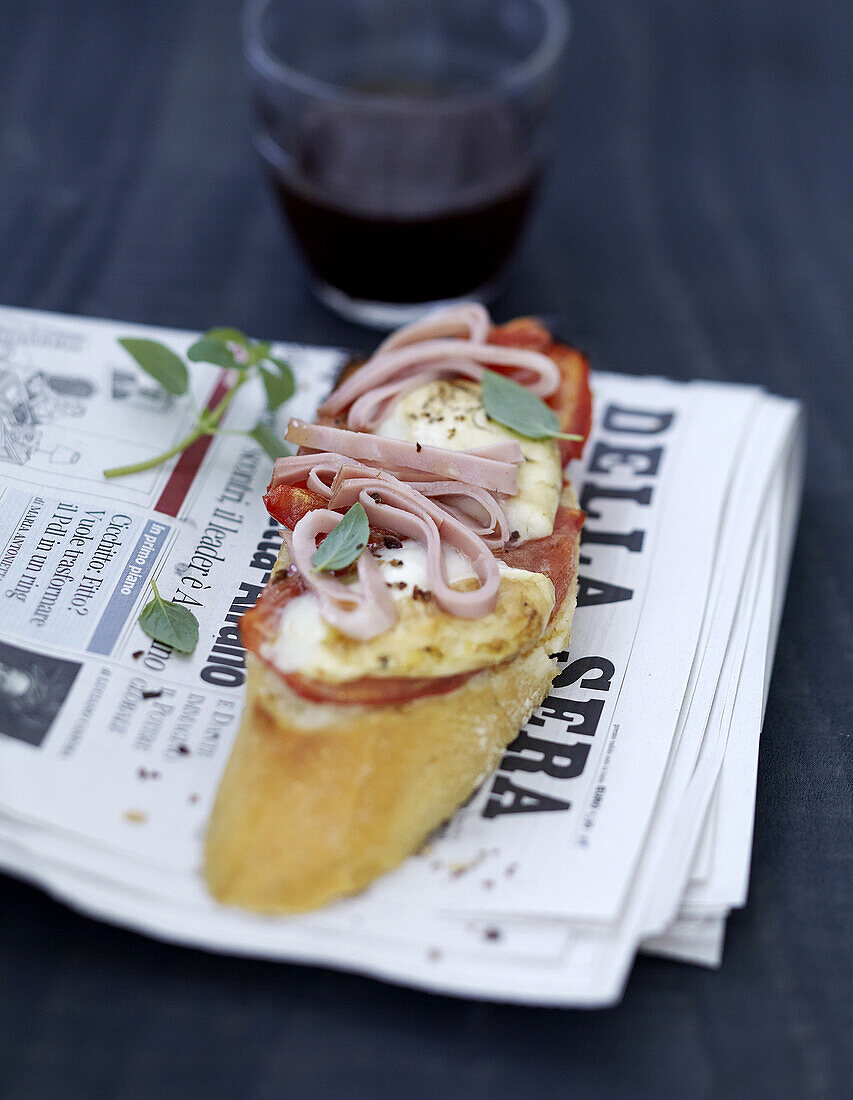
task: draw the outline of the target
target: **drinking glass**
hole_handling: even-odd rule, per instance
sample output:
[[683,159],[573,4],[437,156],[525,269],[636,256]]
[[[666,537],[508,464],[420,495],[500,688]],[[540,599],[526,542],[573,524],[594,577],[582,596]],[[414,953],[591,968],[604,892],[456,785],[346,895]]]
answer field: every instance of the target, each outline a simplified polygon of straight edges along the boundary
[[462,298],[490,299],[515,246],[542,173],[547,143],[547,124],[568,33],[568,12],[562,0],[250,0],[244,12],[244,40],[252,96],[254,140],[321,301],[348,318],[386,329],[415,318],[431,307]]

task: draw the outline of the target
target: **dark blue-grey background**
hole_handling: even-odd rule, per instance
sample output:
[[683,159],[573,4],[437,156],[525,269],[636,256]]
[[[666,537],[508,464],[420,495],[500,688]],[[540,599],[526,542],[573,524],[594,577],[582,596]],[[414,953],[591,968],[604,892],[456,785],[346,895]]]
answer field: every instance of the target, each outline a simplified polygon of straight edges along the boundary
[[[853,869],[851,862],[851,494],[851,288],[853,284],[853,4],[835,0],[574,0],[575,26],[564,86],[554,169],[495,315],[545,312],[604,369],[754,381],[806,402],[810,423],[810,458],[802,520],[762,743],[752,884],[748,908],[731,919],[720,973],[641,959],[618,1009],[589,1014],[465,1003],[320,970],[221,958],[159,944],[82,918],[15,880],[0,879],[0,1091],[7,1096],[575,1096],[842,1096],[850,1089]],[[235,0],[0,0],[0,302],[191,328],[232,323],[258,335],[368,347],[371,337],[334,319],[310,299],[249,147]]]

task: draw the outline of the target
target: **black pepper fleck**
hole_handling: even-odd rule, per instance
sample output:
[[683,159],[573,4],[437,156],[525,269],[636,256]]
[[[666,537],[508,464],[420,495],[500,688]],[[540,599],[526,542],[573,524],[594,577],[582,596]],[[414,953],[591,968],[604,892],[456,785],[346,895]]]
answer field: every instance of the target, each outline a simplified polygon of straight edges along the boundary
[[412,598],[423,602],[428,602],[432,599],[433,595],[431,591],[422,589],[417,586],[414,586],[412,594]]
[[502,937],[502,933],[500,929],[493,927],[489,927],[484,930],[483,937],[485,940],[494,942],[499,941]]
[[422,451],[422,447],[420,443],[416,441],[416,452],[419,453]]
[[518,541],[520,537],[520,532],[517,530],[513,530],[510,534],[508,542],[514,542]]
[[142,698],[146,700],[159,697],[162,695],[162,689],[156,689],[152,690],[145,690],[141,692]]
[[134,660],[138,660],[140,658],[144,655],[144,650],[141,649],[133,652],[132,657]]
[[190,755],[190,750],[186,744],[180,744],[177,748],[177,752],[182,755]]
[[390,550],[393,549],[398,549],[402,548],[402,541],[392,536],[385,536],[383,540],[385,548]]

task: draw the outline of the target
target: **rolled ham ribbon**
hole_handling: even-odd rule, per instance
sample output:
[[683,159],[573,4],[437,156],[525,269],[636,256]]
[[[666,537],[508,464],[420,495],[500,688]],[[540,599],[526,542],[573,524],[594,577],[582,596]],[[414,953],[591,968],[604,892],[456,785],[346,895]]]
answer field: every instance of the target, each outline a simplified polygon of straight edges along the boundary
[[436,310],[419,320],[404,326],[391,333],[378,347],[374,355],[416,342],[441,337],[460,337],[479,343],[485,342],[492,324],[488,311],[481,303],[469,302],[446,308]]
[[[330,488],[330,509],[316,509],[306,514],[287,537],[291,558],[308,588],[317,596],[322,617],[341,632],[359,640],[367,640],[389,629],[396,619],[392,596],[369,549],[359,556],[357,566],[360,591],[328,574],[312,572],[311,560],[316,549],[317,535],[330,533],[343,516],[332,508],[345,510],[360,501],[372,525],[423,544],[427,555],[427,586],[439,608],[460,618],[477,619],[494,610],[500,585],[499,564],[485,543],[471,527],[414,489],[386,473],[350,465],[340,465]],[[464,591],[452,588],[448,582],[442,542],[467,557],[480,586]]]
[[[386,469],[408,469],[439,478],[467,483],[504,495],[514,495],[517,491],[517,471],[523,457],[520,445],[513,440],[469,451],[458,451],[388,438],[329,426],[309,424],[292,418],[285,437],[287,441],[317,452],[336,453]],[[278,459],[274,467],[273,485],[277,474],[287,460]]]
[[483,489],[455,482],[424,482],[410,481],[410,486],[427,498],[434,501],[453,518],[468,528],[491,549],[499,549],[505,545],[511,533],[503,508],[494,495]]
[[344,518],[340,513],[326,509],[316,509],[306,514],[296,525],[292,533],[288,535],[288,548],[292,561],[300,573],[306,586],[316,595],[322,617],[342,633],[357,640],[367,640],[390,628],[396,620],[392,597],[376,561],[369,552],[362,552],[357,563],[357,571],[362,590],[357,591],[328,573],[312,571],[311,559],[317,548],[316,540],[319,534],[327,535]]
[[[457,520],[467,526],[494,550],[506,545],[510,533],[504,510],[496,496],[483,488],[454,480],[424,479],[428,476],[421,472],[403,468],[394,468],[385,471],[435,502]],[[277,460],[270,488],[280,484],[299,484],[304,481],[309,490],[329,500],[332,494],[332,485],[339,470],[344,466],[350,466],[365,476],[381,476],[382,470],[361,464],[355,465],[352,459],[336,453],[313,454],[290,456]]]
[[385,340],[369,360],[337,387],[321,407],[322,412],[336,416],[347,408],[347,426],[353,430],[370,432],[376,429],[398,399],[424,383],[446,377],[465,377],[476,381],[481,378],[485,369],[492,368],[508,374],[540,397],[548,397],[557,390],[560,380],[559,368],[547,355],[533,350],[493,345],[486,342],[491,323],[485,308],[473,303],[436,313],[420,322],[402,328]]
[[[438,606],[454,616],[469,619],[480,618],[493,610],[497,600],[500,581],[498,562],[482,539],[465,524],[415,490],[387,474],[376,476],[363,476],[352,468],[341,467],[332,486],[331,508],[347,509],[357,501],[363,505],[371,523],[380,528],[423,543],[427,554],[427,583]],[[452,588],[447,579],[442,542],[467,557],[479,584],[477,589],[462,591]]]

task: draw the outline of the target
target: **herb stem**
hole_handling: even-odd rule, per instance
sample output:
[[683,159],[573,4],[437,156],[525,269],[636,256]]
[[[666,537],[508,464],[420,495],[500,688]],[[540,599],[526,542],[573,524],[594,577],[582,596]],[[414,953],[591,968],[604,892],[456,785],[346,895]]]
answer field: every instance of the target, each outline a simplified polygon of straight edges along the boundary
[[104,477],[109,478],[124,476],[144,471],[154,467],[168,460],[188,447],[203,435],[208,434],[201,426],[197,426],[194,430],[168,450],[147,460],[125,466],[108,469],[103,471]]
[[217,428],[230,404],[243,384],[247,381],[249,376],[248,371],[244,369],[240,371],[236,382],[206,418],[206,424],[208,428]]
[[198,424],[189,434],[165,452],[144,461],[126,466],[113,468],[103,471],[105,478],[113,478],[141,472],[154,467],[168,460],[184,450],[201,437],[216,434],[220,431],[218,427],[237,391],[248,379],[248,371],[240,371],[234,386],[227,392],[213,410],[201,413]]

